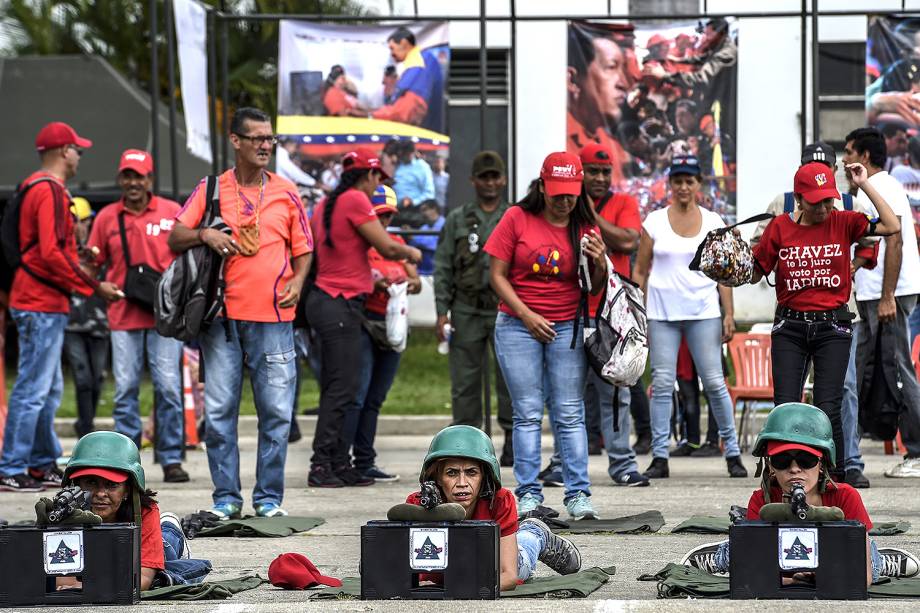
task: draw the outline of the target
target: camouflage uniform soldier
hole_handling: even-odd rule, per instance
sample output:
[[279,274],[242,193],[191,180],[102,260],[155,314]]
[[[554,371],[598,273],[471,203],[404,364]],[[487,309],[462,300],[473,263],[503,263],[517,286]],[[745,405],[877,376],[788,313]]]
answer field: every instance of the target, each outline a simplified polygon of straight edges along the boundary
[[482,151],[473,158],[471,181],[476,191],[476,200],[451,211],[442,229],[435,257],[435,288],[438,338],[443,341],[445,324],[452,324],[449,359],[452,390],[453,425],[483,426],[482,388],[482,368],[484,352],[491,347],[491,359],[495,367],[498,402],[498,421],[506,435],[500,462],[502,466],[511,466],[513,462],[512,439],[512,412],[510,396],[494,356],[493,336],[498,300],[489,283],[489,259],[482,248],[509,205],[502,199],[507,181],[504,161],[495,151]]

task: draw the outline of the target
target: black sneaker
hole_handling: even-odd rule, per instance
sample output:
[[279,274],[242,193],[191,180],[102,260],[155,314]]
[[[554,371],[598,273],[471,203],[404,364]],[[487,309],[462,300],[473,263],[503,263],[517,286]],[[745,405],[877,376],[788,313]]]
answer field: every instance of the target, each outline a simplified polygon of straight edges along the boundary
[[190,478],[189,474],[183,469],[180,463],[163,466],[164,478],[164,482],[171,483],[179,483],[188,482]]
[[654,458],[646,471],[641,474],[648,479],[669,478],[669,467],[667,458]]
[[19,492],[41,492],[45,487],[26,473],[22,474],[9,476],[0,476],[0,491]]
[[714,444],[710,442],[706,442],[691,453],[691,457],[717,457],[722,455],[722,451],[720,449],[718,444]]
[[361,471],[365,477],[372,479],[376,482],[394,482],[399,480],[399,475],[388,473],[375,465],[362,470]]
[[634,452],[638,455],[644,455],[649,453],[651,449],[651,433],[644,433],[637,436],[637,440],[633,447]]
[[361,487],[373,485],[376,480],[361,473],[362,472],[351,466],[343,466],[333,470],[335,474],[342,483],[347,487]]
[[866,489],[870,487],[870,481],[865,476],[861,470],[857,469],[849,469],[845,471],[844,481],[853,488]]
[[691,456],[698,447],[687,443],[683,443],[673,450],[669,452],[669,457],[687,457]]
[[581,569],[581,559],[579,550],[571,541],[553,533],[544,522],[536,518],[529,518],[521,521],[521,526],[528,524],[535,526],[544,533],[545,544],[539,555],[538,559],[559,574],[564,575],[575,573]]
[[513,440],[511,431],[506,431],[505,434],[503,447],[499,462],[501,467],[513,467],[514,463]]
[[616,485],[632,487],[640,487],[649,486],[650,482],[648,478],[635,471],[630,471],[632,472],[623,473],[613,478],[613,480]]
[[884,577],[901,578],[909,578],[914,577],[920,573],[920,561],[912,554],[904,550],[896,548],[879,548],[878,551],[882,561],[882,566],[880,575]]
[[748,477],[748,472],[743,465],[741,461],[740,455],[726,458],[727,467],[730,478],[744,478]]
[[308,487],[331,488],[340,488],[345,486],[345,483],[335,474],[331,470],[329,466],[317,465],[311,466],[308,478]]
[[43,485],[47,485],[55,487],[61,487],[64,475],[62,470],[55,465],[49,467],[44,469],[36,469],[30,468],[28,471],[28,475],[36,481]]

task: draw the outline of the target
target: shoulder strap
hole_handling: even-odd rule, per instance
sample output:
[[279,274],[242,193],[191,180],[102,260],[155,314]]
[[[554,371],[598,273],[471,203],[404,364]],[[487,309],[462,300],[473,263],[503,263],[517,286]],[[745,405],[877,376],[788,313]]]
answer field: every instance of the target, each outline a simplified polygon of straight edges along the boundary
[[793,213],[795,208],[795,202],[793,192],[786,192],[784,195],[784,213],[789,214]]
[[199,224],[199,228],[208,228],[216,218],[220,217],[219,175],[210,175],[206,177],[206,196],[205,194],[206,206],[205,211]]
[[132,266],[126,233],[124,219],[124,213],[123,211],[118,214],[118,220],[119,230],[123,253],[126,267],[129,268]]
[[738,226],[743,225],[750,223],[763,221],[772,219],[774,215],[770,213],[761,213],[750,217],[742,221],[736,222],[736,223],[725,227],[723,230],[729,230]]
[[852,195],[848,193],[842,193],[842,200],[845,211],[854,211],[854,199]]

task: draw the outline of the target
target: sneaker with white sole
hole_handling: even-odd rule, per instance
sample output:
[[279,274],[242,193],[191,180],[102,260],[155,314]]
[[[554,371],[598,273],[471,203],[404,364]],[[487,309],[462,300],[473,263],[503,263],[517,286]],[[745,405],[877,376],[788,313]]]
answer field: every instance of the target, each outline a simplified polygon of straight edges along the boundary
[[650,485],[650,480],[646,477],[636,471],[629,471],[631,472],[622,473],[613,478],[614,483],[619,486],[636,487],[644,487]]
[[577,520],[594,519],[598,519],[598,515],[591,505],[590,498],[584,492],[580,492],[565,502],[565,507],[572,519]]
[[0,476],[0,491],[17,492],[41,492],[44,488],[43,484],[33,478],[28,473],[8,476]]
[[288,512],[278,505],[271,502],[253,505],[257,517],[270,517],[287,516]]
[[375,465],[372,466],[361,471],[364,476],[372,479],[376,482],[395,482],[399,480],[399,475],[386,472]]
[[180,518],[175,514],[171,512],[160,512],[160,521],[161,525],[165,523],[173,525],[183,536],[183,545],[182,554],[180,555],[180,559],[190,559],[190,551],[182,527]]
[[716,553],[721,542],[714,542],[701,545],[689,551],[680,562],[681,565],[697,568],[711,574],[723,575],[728,574],[719,569],[716,564]]
[[920,477],[920,458],[905,458],[904,460],[884,472],[884,476],[891,478],[916,478]]
[[526,494],[518,499],[517,504],[518,515],[520,516],[535,510],[541,505],[541,501],[531,494]]
[[882,566],[880,570],[880,575],[885,577],[898,578],[909,578],[917,576],[920,572],[920,560],[912,554],[904,550],[896,548],[879,548],[878,551],[882,561]]
[[560,575],[568,575],[579,571],[581,567],[581,557],[578,548],[569,540],[553,533],[545,523],[536,518],[529,518],[520,522],[519,533],[528,523],[543,533],[544,546],[539,554],[538,559]]
[[241,506],[233,503],[219,503],[212,506],[212,508],[207,510],[207,511],[216,516],[221,521],[233,519],[241,519]]

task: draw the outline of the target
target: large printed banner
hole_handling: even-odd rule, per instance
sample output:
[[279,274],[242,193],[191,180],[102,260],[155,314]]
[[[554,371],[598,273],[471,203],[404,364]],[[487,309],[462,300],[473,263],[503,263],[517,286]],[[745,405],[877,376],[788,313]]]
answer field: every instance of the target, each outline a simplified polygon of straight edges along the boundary
[[279,113],[277,131],[282,140],[277,153],[278,171],[300,185],[309,205],[335,187],[342,168],[338,162],[342,154],[360,145],[371,147],[381,152],[381,159],[388,173],[395,178],[394,188],[402,208],[413,209],[447,191],[444,172],[448,154],[446,93],[449,59],[447,22],[418,22],[406,25],[364,26],[281,21],[279,36]]
[[207,17],[204,7],[194,0],[174,0],[174,11],[183,106],[187,137],[187,148],[190,153],[211,164],[212,158],[208,100],[208,69],[206,45],[207,41]]
[[[895,16],[869,16],[866,46],[866,98],[867,120],[871,125],[886,126],[898,126],[903,130],[912,130],[920,126],[920,18]],[[902,151],[893,153],[897,156],[904,155]]]
[[699,157],[703,174],[703,205],[719,213],[727,221],[734,221],[736,210],[736,159],[737,25],[733,22],[715,18],[706,23],[644,26],[577,21],[568,23],[567,150],[575,154],[590,141],[608,145],[614,153],[614,186],[637,197],[642,215],[668,204],[667,168],[673,155],[690,153]]

